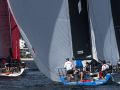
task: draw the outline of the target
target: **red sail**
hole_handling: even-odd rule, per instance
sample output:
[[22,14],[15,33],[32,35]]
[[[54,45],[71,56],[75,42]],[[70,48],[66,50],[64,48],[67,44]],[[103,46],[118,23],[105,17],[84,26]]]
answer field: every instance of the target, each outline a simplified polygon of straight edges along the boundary
[[20,60],[20,48],[19,44],[20,34],[19,29],[16,23],[12,14],[10,12],[10,18],[11,26],[12,40],[12,54],[13,52],[12,56],[13,54],[13,59]]
[[7,1],[5,0],[0,0],[0,56],[1,58],[5,57],[5,58],[9,56],[9,50],[11,45],[10,38],[10,33],[9,29],[10,31],[9,19],[9,15]]
[[8,7],[8,5],[7,0],[0,0],[0,58],[4,58],[3,57],[5,58],[9,56],[10,54],[10,48],[12,48],[12,55],[13,59],[21,60],[20,59],[20,54],[19,41],[20,35],[19,30],[17,24],[16,24],[12,14],[11,13]]

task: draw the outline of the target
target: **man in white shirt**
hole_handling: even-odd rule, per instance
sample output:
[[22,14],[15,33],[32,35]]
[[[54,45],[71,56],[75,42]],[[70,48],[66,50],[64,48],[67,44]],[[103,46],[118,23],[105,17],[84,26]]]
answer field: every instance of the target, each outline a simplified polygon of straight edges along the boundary
[[67,71],[68,80],[71,81],[72,77],[73,78],[72,74],[73,76],[73,66],[74,68],[73,63],[68,59],[70,58],[65,59],[67,60],[64,65],[64,67]]
[[65,67],[67,71],[73,69],[73,64],[70,60],[69,62],[69,58],[65,59],[67,60],[64,65],[64,69]]
[[106,61],[103,61],[102,70],[101,68],[103,79],[105,76],[108,72],[107,72],[109,68],[109,67],[106,63]]
[[110,68],[109,67],[107,64],[103,64],[102,67],[101,71],[104,71]]

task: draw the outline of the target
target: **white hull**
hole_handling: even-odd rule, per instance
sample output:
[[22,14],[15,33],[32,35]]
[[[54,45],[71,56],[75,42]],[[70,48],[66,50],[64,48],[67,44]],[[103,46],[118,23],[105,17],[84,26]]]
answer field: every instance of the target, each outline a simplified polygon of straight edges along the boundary
[[0,76],[11,77],[16,77],[22,75],[25,69],[26,68],[22,68],[20,72],[8,73],[0,73]]

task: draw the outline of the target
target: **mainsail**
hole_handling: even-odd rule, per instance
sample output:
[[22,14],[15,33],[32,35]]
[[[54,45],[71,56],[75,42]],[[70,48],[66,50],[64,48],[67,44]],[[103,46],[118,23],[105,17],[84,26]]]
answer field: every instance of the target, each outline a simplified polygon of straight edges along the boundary
[[12,15],[8,6],[7,0],[0,0],[0,58],[4,58],[11,57],[17,60],[20,60],[20,56],[19,41],[19,37],[20,39],[19,35],[19,31],[16,24],[15,25],[14,19]]
[[95,39],[96,47],[98,59],[103,60],[109,61],[113,64],[116,64],[119,58],[119,56],[117,44],[115,34],[114,28],[112,15],[111,11],[111,7],[110,0],[88,0],[89,12],[90,17],[91,19],[92,25],[94,29]]
[[10,31],[9,27],[10,29],[9,22],[9,18],[8,7],[6,3],[7,3],[6,0],[2,1],[4,0],[1,0],[0,3],[0,42],[1,40],[0,45],[0,56],[1,58],[6,57],[10,56],[9,55],[9,50],[11,45],[10,38]]
[[20,60],[20,56],[19,41],[19,37],[20,39],[19,35],[19,31],[16,24],[15,24],[13,16],[11,14],[10,10],[8,6],[7,0],[1,0],[0,3],[0,23],[1,21],[0,26],[0,38],[1,36],[0,41],[0,57],[2,58],[6,58],[10,56],[15,59],[18,60]]
[[[19,47],[20,43],[19,45],[20,36],[20,32],[18,27],[11,12],[10,13],[10,19],[11,31],[11,35],[12,49],[12,56],[13,60],[17,60],[20,61],[20,45]],[[9,10],[10,10],[10,9],[9,8]]]
[[70,16],[69,14],[70,18],[69,16],[70,20],[71,32],[72,38],[73,54],[76,60],[77,59],[88,59],[88,56],[90,60],[91,59],[92,53],[91,46],[90,31],[89,21],[87,7],[87,0],[68,0],[69,4],[69,12]]

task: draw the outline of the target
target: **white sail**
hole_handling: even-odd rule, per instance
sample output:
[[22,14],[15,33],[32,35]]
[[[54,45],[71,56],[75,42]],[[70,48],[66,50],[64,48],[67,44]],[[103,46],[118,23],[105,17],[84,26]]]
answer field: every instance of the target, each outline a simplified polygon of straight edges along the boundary
[[98,59],[109,61],[113,64],[116,64],[119,58],[119,56],[117,44],[115,36],[115,33],[113,24],[113,20],[111,10],[110,0],[88,0],[89,8],[89,16],[90,14],[92,24],[94,29],[95,37],[96,47],[97,51]]
[[71,38],[70,25],[69,17],[68,2],[67,0],[9,0],[14,14],[19,24],[28,38],[31,43],[33,48],[34,48],[36,56],[35,59],[37,65],[40,70],[48,77],[54,81],[58,81],[57,68],[59,67],[63,67],[65,60],[66,57],[70,57],[71,58],[73,57],[72,46]]
[[96,48],[95,37],[93,28],[92,23],[90,18],[89,17],[90,21],[90,25],[91,37],[92,50],[92,55],[94,60],[95,59],[97,62],[98,60],[97,52]]

